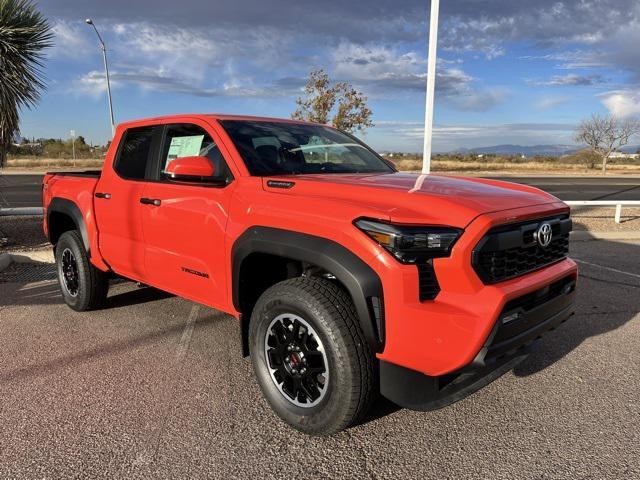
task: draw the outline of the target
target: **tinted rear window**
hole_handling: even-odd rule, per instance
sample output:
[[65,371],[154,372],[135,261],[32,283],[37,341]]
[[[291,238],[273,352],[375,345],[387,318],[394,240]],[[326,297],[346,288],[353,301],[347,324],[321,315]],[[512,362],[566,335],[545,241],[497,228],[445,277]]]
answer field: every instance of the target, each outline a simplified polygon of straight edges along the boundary
[[118,153],[118,157],[114,167],[116,172],[122,177],[130,179],[144,179],[150,152],[153,135],[154,131],[154,127],[147,127],[133,128],[126,131],[124,137],[123,141]]

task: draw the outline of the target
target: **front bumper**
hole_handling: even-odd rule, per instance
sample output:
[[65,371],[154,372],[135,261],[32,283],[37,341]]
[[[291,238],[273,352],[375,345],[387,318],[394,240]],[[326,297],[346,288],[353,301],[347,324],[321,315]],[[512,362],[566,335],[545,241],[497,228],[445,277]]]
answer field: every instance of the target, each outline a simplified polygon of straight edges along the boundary
[[481,388],[512,368],[529,353],[529,346],[548,331],[553,330],[573,315],[576,279],[574,275],[569,275],[547,286],[512,300],[506,304],[485,343],[471,363],[452,373],[439,376],[432,376],[385,361],[380,361],[380,386],[382,395],[403,407],[423,411],[441,408],[463,398]]
[[407,368],[431,377],[438,377],[458,371],[473,362],[489,338],[503,310],[511,301],[546,287],[565,277],[577,278],[577,265],[567,258],[535,271],[503,282],[487,285],[482,282],[472,266],[472,251],[493,226],[567,213],[568,207],[561,202],[541,206],[535,206],[503,211],[482,215],[465,228],[464,233],[454,247],[450,257],[434,259],[434,266],[441,290],[435,300],[419,301],[419,278],[416,265],[401,265],[387,253],[381,253],[370,262],[383,282],[384,298],[384,350],[377,354],[380,361]]

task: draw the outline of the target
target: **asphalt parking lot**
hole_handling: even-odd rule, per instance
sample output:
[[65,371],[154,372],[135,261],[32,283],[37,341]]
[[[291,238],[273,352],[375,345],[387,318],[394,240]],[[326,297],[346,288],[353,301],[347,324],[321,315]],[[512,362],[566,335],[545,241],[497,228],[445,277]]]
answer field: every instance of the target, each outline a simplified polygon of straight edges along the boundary
[[91,477],[128,478],[493,478],[640,478],[640,241],[602,241],[573,242],[571,255],[580,260],[581,273],[576,316],[537,344],[535,352],[519,366],[476,394],[442,410],[426,413],[401,410],[381,400],[365,423],[330,438],[311,438],[289,429],[272,414],[253,379],[250,362],[239,355],[239,338],[234,318],[158,291],[125,283],[115,284],[110,294],[108,308],[92,313],[76,313],[62,304],[55,281],[37,280],[51,274],[46,265],[29,281],[6,277],[0,288],[0,477],[52,478]]

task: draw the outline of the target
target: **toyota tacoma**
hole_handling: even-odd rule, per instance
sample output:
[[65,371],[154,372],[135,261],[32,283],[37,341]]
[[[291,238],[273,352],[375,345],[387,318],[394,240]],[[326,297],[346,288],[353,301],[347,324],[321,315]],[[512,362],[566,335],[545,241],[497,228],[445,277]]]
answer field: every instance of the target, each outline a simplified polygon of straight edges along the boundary
[[50,173],[43,180],[44,230],[53,245],[63,300],[75,311],[99,308],[106,299],[111,276],[123,277],[229,313],[238,320],[243,355],[250,356],[257,381],[270,406],[288,424],[311,435],[333,434],[361,420],[378,392],[400,406],[421,411],[439,408],[468,395],[506,371],[525,356],[534,341],[572,316],[578,268],[568,256],[570,222],[568,206],[549,194],[532,187],[485,179],[399,173],[391,164],[353,136],[325,125],[288,120],[212,114],[194,114],[153,118],[119,125],[101,171]]

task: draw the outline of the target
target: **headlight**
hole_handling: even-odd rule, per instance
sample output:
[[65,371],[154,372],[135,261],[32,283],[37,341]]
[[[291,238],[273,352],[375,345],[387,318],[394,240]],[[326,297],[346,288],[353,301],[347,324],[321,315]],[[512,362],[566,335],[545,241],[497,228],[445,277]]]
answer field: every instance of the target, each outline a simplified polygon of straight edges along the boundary
[[416,263],[417,261],[449,256],[453,246],[463,230],[446,227],[412,226],[397,225],[364,219],[355,220],[355,225],[387,250],[396,258],[403,263]]

